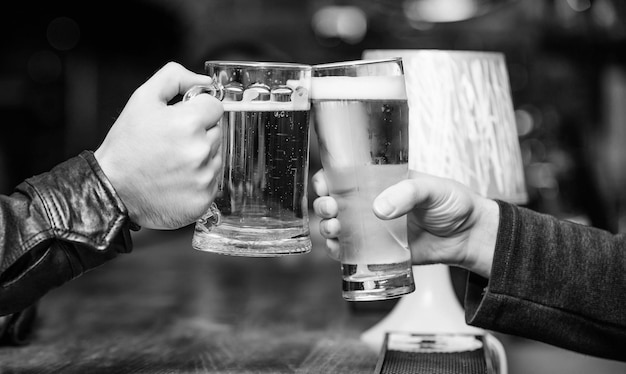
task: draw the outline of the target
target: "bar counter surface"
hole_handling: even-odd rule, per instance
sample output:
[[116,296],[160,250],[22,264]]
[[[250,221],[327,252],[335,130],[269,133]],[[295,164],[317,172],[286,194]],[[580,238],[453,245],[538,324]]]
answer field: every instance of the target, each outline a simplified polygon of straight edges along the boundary
[[[49,293],[41,300],[35,334],[27,346],[0,348],[0,374],[71,373],[298,373],[353,374],[374,373],[379,352],[371,349],[359,340],[359,334],[385,315],[386,311],[357,311],[341,298],[339,264],[327,257],[323,240],[317,233],[317,222],[312,227],[313,253],[279,258],[253,258],[233,257],[196,251],[191,248],[192,228],[163,232],[143,230],[136,234],[134,252],[118,258]],[[590,358],[537,343],[503,337],[509,363],[509,373],[573,372],[626,373],[626,364]]]

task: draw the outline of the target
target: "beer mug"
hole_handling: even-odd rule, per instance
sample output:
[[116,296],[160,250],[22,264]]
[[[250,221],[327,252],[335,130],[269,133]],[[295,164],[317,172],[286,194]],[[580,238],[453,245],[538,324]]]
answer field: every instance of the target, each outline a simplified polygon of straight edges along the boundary
[[195,86],[185,94],[184,100],[207,91],[222,100],[225,112],[217,125],[222,126],[223,138],[222,147],[224,166],[216,199],[207,213],[196,222],[192,245],[195,249],[229,255],[260,257],[268,257],[311,252],[308,211],[307,188],[309,161],[309,129],[311,66],[302,64],[234,61],[206,61],[205,72],[213,78],[213,86]]
[[320,156],[331,196],[338,202],[341,231],[339,235],[344,298],[353,301],[379,300],[397,297],[414,291],[411,257],[407,242],[406,217],[385,221],[379,219],[373,214],[372,206],[374,198],[386,188],[408,177],[408,109],[402,59],[393,59],[350,61],[313,66],[312,89],[311,93],[314,124],[320,147]]

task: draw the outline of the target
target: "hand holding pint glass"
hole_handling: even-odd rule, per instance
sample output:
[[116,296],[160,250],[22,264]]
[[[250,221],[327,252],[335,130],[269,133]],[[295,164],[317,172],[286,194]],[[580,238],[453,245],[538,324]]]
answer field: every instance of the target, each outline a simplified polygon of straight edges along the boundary
[[341,262],[343,281],[343,297],[348,300],[357,301],[379,300],[397,297],[415,290],[411,266],[411,256],[408,248],[405,217],[387,221],[379,220],[372,211],[372,204],[375,197],[386,188],[408,177],[408,106],[401,58],[381,60],[364,60],[317,65],[313,67],[312,90],[311,94],[314,123],[320,147],[320,157],[327,180],[330,194],[339,204],[339,218],[342,229],[338,237],[341,248]]
[[213,78],[214,87],[193,87],[185,96],[185,100],[203,92],[208,92],[223,100],[224,113],[218,125],[222,126],[223,139],[222,146],[224,169],[219,185],[218,195],[211,209],[196,224],[192,244],[195,249],[231,255],[262,257],[267,257],[310,252],[311,248],[308,217],[307,188],[309,157],[309,127],[311,66],[301,64],[224,61],[206,61],[205,72]]

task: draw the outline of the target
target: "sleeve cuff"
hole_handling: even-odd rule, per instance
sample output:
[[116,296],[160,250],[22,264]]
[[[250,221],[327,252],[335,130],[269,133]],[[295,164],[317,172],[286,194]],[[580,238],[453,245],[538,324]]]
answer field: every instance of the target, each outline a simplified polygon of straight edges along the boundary
[[84,151],[80,155],[60,164],[49,172],[30,178],[26,182],[34,191],[41,201],[46,214],[50,222],[50,232],[54,238],[85,244],[98,250],[103,250],[107,249],[129,220],[126,208],[109,181],[104,174],[91,151]]
[[507,277],[507,266],[510,262],[508,257],[512,246],[519,234],[519,214],[514,205],[501,201],[496,200],[500,210],[500,218],[490,279],[485,278],[470,272],[468,278],[465,299],[465,304],[466,323],[485,328],[489,328],[500,314],[502,295],[500,291],[504,289]]

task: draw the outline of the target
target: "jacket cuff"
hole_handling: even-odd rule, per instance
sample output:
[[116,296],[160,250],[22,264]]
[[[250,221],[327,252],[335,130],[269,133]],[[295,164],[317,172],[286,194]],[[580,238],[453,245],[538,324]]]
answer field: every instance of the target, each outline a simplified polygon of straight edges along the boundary
[[[0,315],[16,313],[30,306],[50,290],[116,257],[118,253],[128,253],[133,249],[129,228],[130,222],[123,204],[102,172],[91,152],[84,152],[79,156],[60,164],[49,172],[28,179],[19,188],[32,198],[32,203],[20,212],[26,234],[16,236],[14,245],[22,248],[11,262],[6,260],[0,274]],[[20,237],[24,242],[18,243]]]
[[504,300],[501,292],[505,284],[507,276],[508,253],[519,235],[520,216],[516,206],[496,199],[500,210],[500,217],[490,279],[488,280],[476,274],[469,272],[464,304],[467,323],[478,327],[489,328],[493,326],[493,322],[502,315]]
[[[40,199],[51,226],[49,232],[54,238],[84,244],[97,250],[106,250],[129,221],[127,209],[104,174],[91,151],[83,151],[80,155],[60,164],[49,172],[27,179],[26,183]],[[131,247],[130,241],[126,246],[125,252],[129,252]],[[44,233],[38,238],[32,240],[45,240]]]

